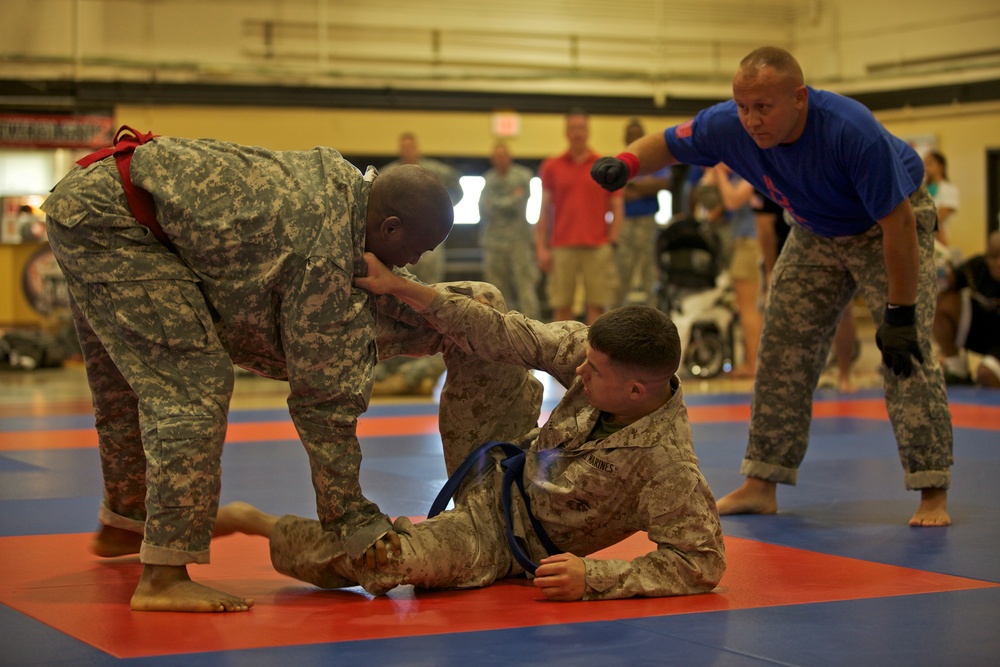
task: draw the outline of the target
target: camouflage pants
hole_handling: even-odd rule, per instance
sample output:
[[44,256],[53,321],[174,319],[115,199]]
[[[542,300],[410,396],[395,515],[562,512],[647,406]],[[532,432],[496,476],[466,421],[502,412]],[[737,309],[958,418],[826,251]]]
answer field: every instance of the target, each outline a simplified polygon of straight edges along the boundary
[[[754,391],[748,448],[740,471],[743,475],[793,485],[808,445],[813,393],[823,369],[840,314],[859,289],[878,327],[882,322],[886,303],[887,283],[881,229],[878,225],[855,237],[819,238],[795,224],[775,267],[767,301]],[[948,488],[952,462],[952,427],[942,372],[931,351],[931,332],[936,296],[933,250],[935,213],[933,203],[923,187],[909,198],[917,220],[920,265],[917,295],[916,322],[924,363],[916,367],[909,378],[898,377],[883,367],[886,406],[893,427],[907,489]]]
[[529,237],[522,242],[489,242],[483,245],[484,257],[484,279],[494,285],[507,297],[511,309],[516,310],[533,319],[539,319],[541,315],[540,305],[537,290],[539,278],[539,271],[531,245],[531,241]]
[[492,465],[468,490],[456,508],[415,524],[406,517],[398,517],[393,526],[399,535],[402,549],[401,557],[392,559],[387,566],[370,571],[359,562],[350,560],[339,546],[323,532],[318,521],[287,515],[278,520],[270,536],[270,551],[272,563],[277,571],[323,588],[339,588],[361,585],[371,594],[382,594],[399,585],[411,584],[421,588],[468,588],[486,586],[499,579],[521,573],[521,568],[514,561],[507,546],[498,486],[502,474],[496,461],[491,459]]
[[[378,317],[376,336],[380,360],[400,355],[418,357],[442,352],[447,371],[439,406],[439,428],[443,445],[446,468],[449,475],[465,460],[469,453],[481,444],[490,440],[518,441],[537,426],[542,398],[542,385],[526,368],[488,360],[468,354],[428,325],[421,315],[390,297],[380,297],[378,301]],[[507,310],[503,296],[490,284],[477,282],[455,282],[435,285],[459,293],[464,293],[502,312]]]
[[633,277],[637,274],[645,297],[643,305],[655,306],[655,288],[657,280],[655,262],[655,254],[657,227],[654,215],[626,218],[622,226],[615,255],[615,259],[618,271],[620,294],[618,305],[625,305],[633,283]]
[[[218,335],[209,308],[194,273],[131,216],[114,162],[108,160],[68,174],[63,185],[84,193],[93,205],[48,222],[51,244],[66,278],[93,398],[104,482],[104,498],[98,515],[101,523],[144,535],[139,558],[147,564],[174,565],[208,562],[210,541],[219,498],[221,456],[233,383],[233,365]],[[341,531],[369,544],[390,527],[389,521],[361,493],[357,475],[361,457],[352,425],[343,437],[331,437],[326,425],[299,418],[295,424],[309,453],[318,511],[328,524],[338,520]]]
[[104,483],[104,498],[99,517],[103,524],[145,534],[139,557],[145,563],[172,565],[208,562],[208,551],[220,489],[220,463],[233,384],[232,364],[217,335],[209,311],[192,272],[131,217],[112,163],[91,168],[87,185],[92,195],[109,202],[102,216],[48,221],[49,238],[67,281],[93,399]]

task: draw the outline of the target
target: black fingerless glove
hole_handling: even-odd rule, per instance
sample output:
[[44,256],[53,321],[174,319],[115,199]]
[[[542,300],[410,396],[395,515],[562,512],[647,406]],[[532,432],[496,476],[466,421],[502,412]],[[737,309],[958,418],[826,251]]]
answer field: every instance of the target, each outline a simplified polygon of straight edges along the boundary
[[884,320],[876,333],[876,343],[882,355],[883,364],[897,376],[909,377],[913,370],[913,359],[922,364],[924,359],[920,349],[915,323],[915,305],[890,307],[886,308]]
[[605,189],[612,192],[623,188],[634,174],[630,171],[630,165],[618,157],[604,157],[598,159],[591,168],[592,179]]

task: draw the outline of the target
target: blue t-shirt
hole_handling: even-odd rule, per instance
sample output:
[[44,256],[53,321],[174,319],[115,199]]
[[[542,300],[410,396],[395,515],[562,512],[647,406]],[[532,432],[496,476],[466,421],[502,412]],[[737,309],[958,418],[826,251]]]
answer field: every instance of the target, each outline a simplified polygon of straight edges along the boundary
[[[635,200],[625,202],[625,217],[636,217],[654,215],[659,211],[659,204],[658,193],[650,196]],[[650,177],[663,178],[669,177],[671,173],[669,169],[663,169],[651,175]],[[635,180],[639,180],[645,177],[639,177]]]
[[809,88],[807,123],[801,137],[793,143],[762,150],[758,147],[741,124],[735,102],[731,100],[705,109],[691,121],[667,129],[664,134],[669,151],[680,162],[708,167],[722,161],[790,213],[800,225],[821,236],[842,236],[862,233],[888,214],[920,186],[923,178],[923,162],[914,149],[888,132],[862,104],[831,92]]

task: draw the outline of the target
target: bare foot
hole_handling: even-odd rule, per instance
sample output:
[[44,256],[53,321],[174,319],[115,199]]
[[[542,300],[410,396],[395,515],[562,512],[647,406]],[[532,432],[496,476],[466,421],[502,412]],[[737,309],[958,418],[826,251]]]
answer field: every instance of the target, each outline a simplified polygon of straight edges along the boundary
[[267,514],[250,504],[242,501],[234,501],[219,508],[217,515],[213,532],[213,538],[239,533],[269,537],[274,524],[278,520],[277,516]]
[[753,379],[755,376],[755,368],[750,366],[741,366],[733,369],[730,375],[731,379]]
[[854,385],[850,374],[839,376],[838,383],[838,392],[848,394],[853,393],[857,390]]
[[776,487],[776,482],[747,477],[742,486],[718,500],[717,504],[719,515],[746,514],[777,514]]
[[909,525],[913,527],[939,527],[951,525],[951,520],[946,508],[947,490],[939,488],[921,489],[921,501],[918,509],[910,520]]
[[246,599],[216,590],[191,581],[185,566],[167,566],[146,564],[140,581],[131,599],[131,609],[135,611],[217,612],[231,612],[248,611],[254,604],[253,599]]
[[90,547],[91,552],[98,556],[108,558],[139,553],[143,538],[142,534],[123,529],[102,524],[99,530],[91,540]]

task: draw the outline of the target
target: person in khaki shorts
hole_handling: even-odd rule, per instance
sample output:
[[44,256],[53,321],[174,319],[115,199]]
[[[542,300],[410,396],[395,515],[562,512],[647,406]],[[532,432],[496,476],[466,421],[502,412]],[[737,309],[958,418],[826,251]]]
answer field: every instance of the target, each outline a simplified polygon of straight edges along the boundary
[[[589,324],[618,301],[618,276],[614,258],[614,250],[624,218],[624,206],[621,192],[609,193],[593,182],[589,175],[591,167],[599,155],[589,148],[589,116],[583,110],[573,109],[566,115],[566,136],[570,146],[566,152],[543,162],[540,171],[543,191],[539,218],[535,233],[536,258],[542,271],[549,275],[547,289],[553,321],[574,319],[574,301],[579,281],[585,286],[586,320]],[[609,225],[606,215],[610,212],[613,217]]]
[[758,307],[760,276],[760,250],[756,235],[756,220],[751,204],[754,192],[753,185],[736,175],[723,163],[719,163],[713,169],[716,184],[729,217],[731,244],[729,271],[736,297],[736,302],[744,349],[743,362],[733,369],[732,376],[736,378],[753,378],[756,372],[757,353],[761,334],[762,319]]

